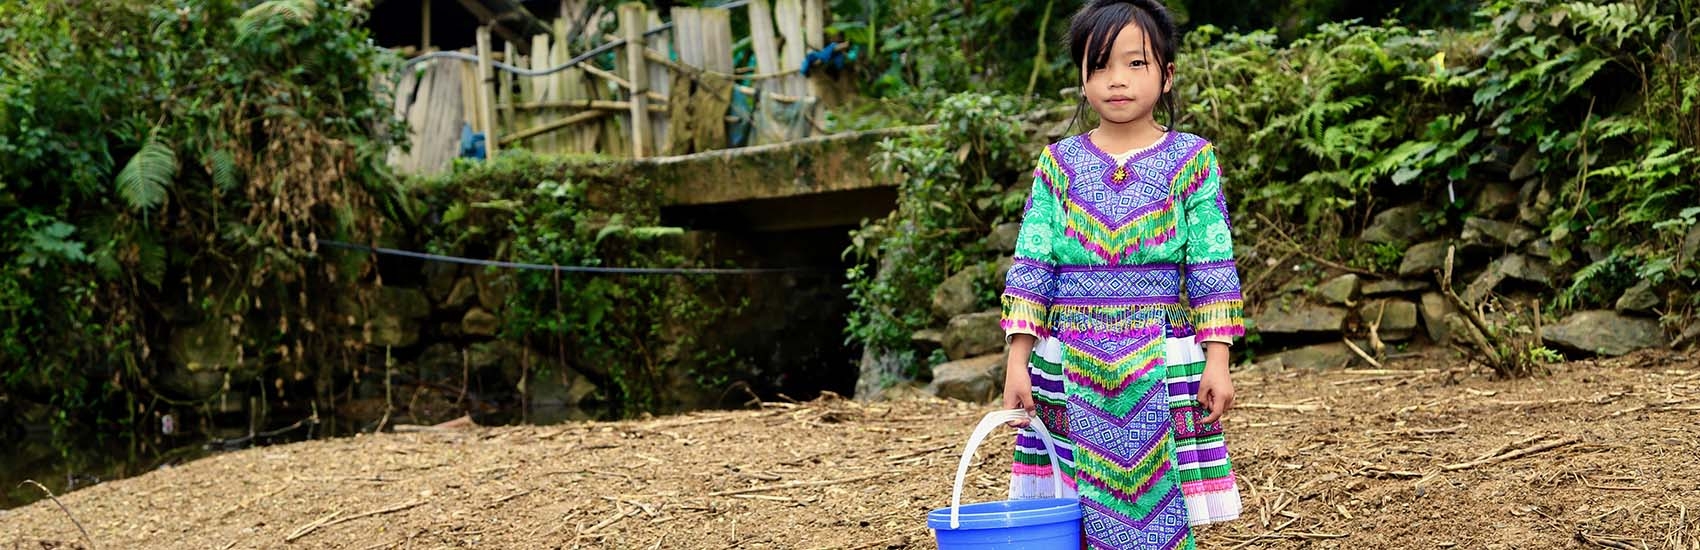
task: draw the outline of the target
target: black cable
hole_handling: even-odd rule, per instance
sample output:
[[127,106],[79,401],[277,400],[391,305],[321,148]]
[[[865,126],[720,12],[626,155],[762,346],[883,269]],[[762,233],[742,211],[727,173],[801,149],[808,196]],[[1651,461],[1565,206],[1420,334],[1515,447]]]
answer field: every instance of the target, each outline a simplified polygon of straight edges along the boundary
[[658,274],[681,275],[703,274],[718,275],[783,273],[818,273],[824,271],[817,268],[651,268],[572,266],[512,262],[456,257],[355,244],[331,240],[318,240],[319,244],[338,249],[362,251],[379,254],[451,263],[515,269],[581,273],[620,274]]

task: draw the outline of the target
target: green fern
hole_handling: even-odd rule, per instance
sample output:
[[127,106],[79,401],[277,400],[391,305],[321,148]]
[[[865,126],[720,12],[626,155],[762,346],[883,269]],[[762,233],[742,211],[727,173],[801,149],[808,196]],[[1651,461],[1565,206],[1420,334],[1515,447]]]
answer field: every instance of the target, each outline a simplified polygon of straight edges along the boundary
[[229,151],[221,149],[215,151],[208,155],[207,162],[210,174],[215,185],[222,191],[231,191],[239,185],[238,168],[234,157]]
[[168,198],[167,190],[178,174],[178,161],[171,145],[157,138],[150,138],[129,161],[117,176],[118,192],[130,208],[147,211],[162,204]]
[[268,0],[249,9],[237,19],[238,39],[242,41],[256,38],[286,23],[293,23],[299,25],[305,25],[316,19],[318,8],[317,0]]

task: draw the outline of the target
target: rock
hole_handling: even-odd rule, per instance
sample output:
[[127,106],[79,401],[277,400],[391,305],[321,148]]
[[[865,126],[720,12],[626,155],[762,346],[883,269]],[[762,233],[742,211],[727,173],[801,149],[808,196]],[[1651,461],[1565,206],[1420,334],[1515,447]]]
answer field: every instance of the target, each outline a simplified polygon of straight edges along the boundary
[[1663,347],[1667,342],[1658,321],[1652,319],[1625,316],[1613,311],[1595,310],[1576,313],[1557,324],[1542,327],[1541,336],[1546,342],[1566,350],[1608,356],[1620,356],[1642,349]]
[[1259,361],[1252,366],[1253,370],[1278,372],[1285,371],[1287,368],[1283,358],[1279,356],[1272,356]]
[[927,386],[916,382],[901,382],[889,386],[880,390],[874,398],[881,401],[899,401],[928,399],[933,397]]
[[1312,288],[1314,288],[1314,278],[1308,274],[1300,273],[1302,274],[1287,277],[1277,289],[1275,294],[1282,295],[1298,295],[1306,293]]
[[423,269],[426,281],[426,291],[432,303],[441,303],[445,301],[457,281],[458,265],[445,262],[427,262]]
[[418,289],[403,287],[385,286],[380,288],[372,306],[378,312],[388,313],[409,320],[421,319],[429,316],[432,310],[431,303],[425,292]]
[[1332,279],[1317,286],[1314,290],[1314,294],[1326,303],[1334,305],[1346,305],[1350,303],[1357,293],[1359,285],[1359,277],[1354,274],[1347,274]]
[[988,248],[1001,253],[1010,253],[1014,251],[1021,224],[1014,222],[1001,224],[995,227],[986,240]]
[[497,316],[479,307],[475,306],[466,312],[462,319],[460,326],[462,332],[468,335],[485,336],[493,336],[498,333],[501,321]]
[[914,332],[911,336],[911,341],[917,357],[928,357],[936,350],[941,350],[944,346],[944,330],[928,328]]
[[992,286],[1000,295],[1006,287],[1007,275],[1013,266],[1014,260],[1012,256],[1001,256],[994,264],[994,271],[992,277]]
[[1590,262],[1600,262],[1605,260],[1609,255],[1607,249],[1601,245],[1590,243],[1583,243],[1580,247]]
[[1637,284],[1626,290],[1615,303],[1616,311],[1630,313],[1647,313],[1660,305],[1662,301],[1660,297],[1655,291],[1650,280],[1644,279]]
[[514,289],[514,283],[510,273],[494,271],[489,269],[483,269],[476,272],[474,278],[476,284],[479,303],[487,310],[498,313],[504,310],[507,299]]
[[1687,348],[1694,348],[1696,344],[1700,344],[1700,320],[1690,324],[1681,334],[1679,340],[1679,345],[1685,343]]
[[1255,321],[1256,330],[1261,334],[1339,333],[1343,328],[1347,312],[1344,308],[1313,305],[1305,305],[1286,311],[1275,308],[1268,309],[1256,316]]
[[1432,342],[1442,345],[1449,343],[1451,332],[1446,323],[1446,317],[1458,311],[1447,297],[1438,292],[1426,292],[1421,297],[1419,309],[1421,320]]
[[1511,215],[1516,211],[1519,197],[1518,189],[1512,185],[1503,183],[1486,184],[1478,193],[1476,197],[1474,210],[1477,215],[1488,218],[1497,219]]
[[1481,304],[1483,300],[1497,288],[1499,284],[1505,280],[1505,275],[1497,269],[1490,266],[1490,268],[1484,271],[1468,285],[1460,296],[1468,304],[1477,305]]
[[1519,247],[1538,236],[1534,230],[1514,223],[1497,221],[1479,217],[1471,217],[1464,222],[1464,228],[1461,234],[1461,239],[1466,241],[1497,244],[1513,248]]
[[1520,206],[1518,216],[1519,221],[1526,225],[1537,227],[1545,227],[1553,205],[1553,195],[1540,184],[1540,178],[1528,180],[1520,192]]
[[1412,246],[1407,249],[1398,271],[1401,277],[1430,277],[1433,272],[1443,269],[1447,248],[1447,243],[1443,241],[1431,241]]
[[368,343],[374,346],[383,347],[402,348],[411,346],[419,341],[419,323],[415,321],[387,311],[377,311],[367,320],[370,325],[370,339]]
[[931,303],[933,313],[940,318],[949,318],[973,312],[976,308],[979,297],[976,292],[976,280],[985,274],[987,269],[983,264],[969,267],[950,276],[933,291]]
[[1416,303],[1400,299],[1388,299],[1367,302],[1359,308],[1358,313],[1365,327],[1380,318],[1378,334],[1383,341],[1394,342],[1410,340],[1418,326],[1418,307]]
[[586,376],[569,368],[552,367],[547,371],[535,377],[527,383],[531,406],[558,407],[569,407],[576,406],[596,398],[601,389]]
[[169,355],[173,364],[185,370],[193,372],[204,371],[215,371],[236,367],[241,358],[236,338],[232,336],[230,322],[223,320],[211,320],[193,325],[173,327],[170,334]]
[[1363,231],[1360,240],[1371,243],[1383,243],[1414,242],[1424,237],[1426,232],[1421,222],[1422,207],[1415,205],[1406,205],[1389,209],[1376,215],[1369,227]]
[[1700,256],[1700,224],[1695,224],[1686,235],[1679,251],[1679,260],[1678,265],[1684,265],[1687,261],[1695,259]]
[[1524,251],[1531,256],[1547,259],[1551,259],[1553,248],[1553,244],[1550,238],[1544,237],[1540,237],[1531,241],[1524,247]]
[[946,363],[933,368],[933,379],[926,389],[928,393],[941,398],[954,399],[976,403],[989,402],[996,397],[1002,388],[1002,376],[1005,363],[1003,354],[990,354]]
[[865,348],[859,364],[859,374],[855,392],[857,398],[866,401],[870,401],[878,399],[882,390],[890,384],[900,381],[904,376],[906,365],[899,354],[869,346]]
[[1461,312],[1454,311],[1447,314],[1444,319],[1443,324],[1448,332],[1450,338],[1461,346],[1471,349],[1476,349],[1474,342],[1485,339],[1480,330],[1475,327]]
[[163,368],[151,380],[158,387],[166,391],[173,397],[190,400],[205,400],[218,394],[223,388],[226,375],[223,370],[205,368],[192,370],[178,365]]
[[[1552,282],[1551,272],[1546,262],[1532,259],[1524,255],[1518,254],[1511,254],[1497,261],[1498,269],[1509,279],[1531,282],[1550,286]],[[1490,269],[1494,268],[1490,264]]]
[[477,287],[472,278],[463,276],[457,279],[452,286],[450,291],[443,302],[443,306],[448,309],[457,309],[465,307],[469,302],[473,298],[477,295]]
[[944,339],[944,331],[936,329],[923,329],[913,333],[910,341],[921,344],[928,344],[942,347]]
[[1523,154],[1512,168],[1509,177],[1512,181],[1521,181],[1537,174],[1537,163],[1539,159],[1538,146],[1531,146]]
[[1004,333],[1000,325],[1002,316],[1000,310],[954,316],[946,327],[943,342],[946,355],[952,360],[958,360],[994,352],[1002,349],[1004,345]]
[[1336,342],[1305,347],[1282,352],[1275,355],[1266,361],[1273,363],[1278,361],[1283,368],[1309,368],[1313,369],[1336,368],[1347,366],[1354,361],[1359,360],[1358,356],[1343,343]]
[[1381,296],[1397,294],[1402,294],[1421,291],[1429,289],[1431,285],[1429,282],[1419,280],[1387,279],[1369,283],[1363,286],[1362,294],[1366,296]]
[[[517,344],[503,340],[493,340],[493,341],[474,343],[468,348],[467,357],[467,366],[474,370],[481,370],[494,367],[500,367],[517,366],[520,355],[520,349]],[[514,376],[512,380],[517,381],[518,377]]]
[[419,370],[419,378],[426,380],[459,380],[462,370],[463,359],[461,350],[454,345],[446,342],[438,342],[425,347],[416,360]]
[[1551,286],[1551,274],[1545,262],[1531,259],[1521,254],[1511,254],[1496,260],[1466,288],[1461,297],[1468,303],[1479,304],[1505,280],[1517,280]]

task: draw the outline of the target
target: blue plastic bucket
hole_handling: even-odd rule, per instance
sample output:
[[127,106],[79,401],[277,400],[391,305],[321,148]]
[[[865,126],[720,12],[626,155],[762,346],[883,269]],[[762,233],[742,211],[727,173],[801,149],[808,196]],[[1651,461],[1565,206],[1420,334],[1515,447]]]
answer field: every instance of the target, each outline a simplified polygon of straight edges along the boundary
[[[961,498],[965,477],[976,448],[993,430],[1012,420],[1027,419],[1051,455],[1056,457],[1054,443],[1048,430],[1039,419],[1019,409],[991,412],[984,417],[971,436],[958,463],[950,507],[932,510],[927,517],[928,528],[934,530],[939,550],[1079,550],[1081,540],[1081,509],[1077,498],[1056,498],[1011,500],[962,505]],[[1053,495],[1066,496],[1059,466],[1052,461]]]
[[935,530],[939,550],[1079,550],[1081,537],[1081,508],[1076,498],[999,501],[960,506],[958,528],[950,528],[950,508],[931,511],[928,515],[928,527]]

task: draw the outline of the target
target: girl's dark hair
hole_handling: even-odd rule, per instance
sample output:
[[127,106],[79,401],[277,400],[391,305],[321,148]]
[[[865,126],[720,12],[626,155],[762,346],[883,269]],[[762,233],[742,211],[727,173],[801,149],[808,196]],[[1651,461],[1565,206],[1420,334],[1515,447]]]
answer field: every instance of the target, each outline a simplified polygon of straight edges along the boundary
[[[1105,68],[1112,53],[1113,43],[1120,32],[1131,23],[1139,25],[1150,42],[1148,54],[1156,57],[1152,62],[1161,72],[1162,86],[1169,86],[1170,76],[1167,66],[1175,60],[1177,32],[1172,16],[1159,0],[1092,0],[1072,17],[1068,33],[1068,43],[1073,63],[1089,76],[1093,72]],[[1171,129],[1177,120],[1175,103],[1171,93],[1165,91],[1159,99],[1158,108],[1168,114],[1168,125]],[[1079,108],[1084,110],[1085,104],[1083,100]]]

